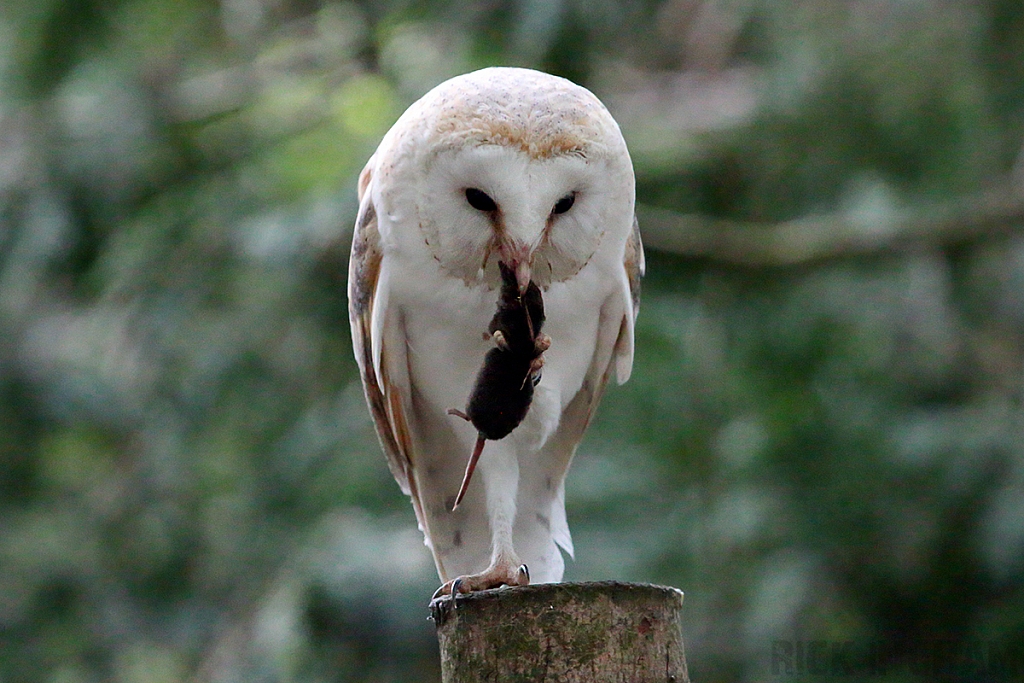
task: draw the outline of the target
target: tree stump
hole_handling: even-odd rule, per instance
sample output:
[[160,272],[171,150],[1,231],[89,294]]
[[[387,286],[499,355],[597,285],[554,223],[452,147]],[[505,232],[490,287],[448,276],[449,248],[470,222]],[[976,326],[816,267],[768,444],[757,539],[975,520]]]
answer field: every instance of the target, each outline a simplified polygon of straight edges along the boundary
[[609,681],[689,683],[681,631],[683,593],[677,589],[647,584],[602,582],[547,584],[489,590],[459,596],[453,609],[450,596],[433,601],[431,608],[440,642],[442,683],[522,682],[595,683]]

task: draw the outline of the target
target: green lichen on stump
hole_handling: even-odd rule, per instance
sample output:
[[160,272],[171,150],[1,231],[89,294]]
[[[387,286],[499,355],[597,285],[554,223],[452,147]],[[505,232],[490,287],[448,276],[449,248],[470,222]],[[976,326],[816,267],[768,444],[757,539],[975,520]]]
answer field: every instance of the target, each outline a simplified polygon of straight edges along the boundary
[[442,683],[521,682],[557,681],[563,683],[615,681],[688,683],[681,628],[683,593],[677,589],[646,584],[603,582],[548,584],[483,591],[459,597],[455,610],[449,597],[437,600],[431,606],[441,647]]

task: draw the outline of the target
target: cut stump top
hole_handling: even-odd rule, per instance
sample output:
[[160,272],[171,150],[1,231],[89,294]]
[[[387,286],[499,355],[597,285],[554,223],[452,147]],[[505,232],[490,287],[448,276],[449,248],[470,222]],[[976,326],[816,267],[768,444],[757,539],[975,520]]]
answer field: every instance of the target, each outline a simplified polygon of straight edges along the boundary
[[431,606],[441,649],[442,683],[477,683],[485,681],[557,681],[561,683],[616,681],[642,682],[653,681],[688,682],[681,628],[683,593],[677,589],[658,585],[612,582],[542,584],[482,591],[459,596],[454,610],[450,596],[434,601]]

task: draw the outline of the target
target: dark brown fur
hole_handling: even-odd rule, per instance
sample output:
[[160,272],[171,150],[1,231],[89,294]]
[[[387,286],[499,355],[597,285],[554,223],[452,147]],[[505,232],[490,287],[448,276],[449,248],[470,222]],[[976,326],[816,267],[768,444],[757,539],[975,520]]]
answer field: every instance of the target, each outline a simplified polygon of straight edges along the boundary
[[478,438],[453,509],[461,502],[486,440],[500,440],[512,432],[524,419],[532,402],[534,387],[540,380],[540,371],[543,364],[542,354],[550,346],[550,340],[540,332],[545,319],[542,293],[532,280],[521,297],[514,270],[503,263],[499,263],[502,279],[502,285],[496,311],[487,329],[494,341],[496,346],[488,351],[478,375],[465,412],[453,409],[448,412],[471,422],[478,431]]

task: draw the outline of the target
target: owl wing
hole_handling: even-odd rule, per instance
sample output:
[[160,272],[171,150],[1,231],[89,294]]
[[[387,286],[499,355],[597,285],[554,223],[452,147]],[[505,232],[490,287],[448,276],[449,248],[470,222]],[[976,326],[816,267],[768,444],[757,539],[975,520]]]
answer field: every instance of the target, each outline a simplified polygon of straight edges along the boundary
[[627,242],[621,272],[621,287],[601,306],[597,344],[582,386],[562,411],[558,427],[542,448],[529,468],[530,474],[521,473],[520,508],[536,514],[519,514],[515,536],[516,547],[523,557],[537,558],[530,564],[531,574],[539,581],[560,581],[565,565],[554,543],[573,557],[574,550],[565,510],[564,495],[564,482],[571,460],[591,421],[613,371],[619,384],[628,380],[632,367],[634,340],[634,325],[640,302],[640,280],[645,270],[644,254],[637,222],[634,217],[632,232]]
[[411,497],[419,525],[426,535],[426,521],[414,475],[413,441],[409,421],[409,383],[404,335],[399,322],[389,318],[387,277],[376,213],[369,190],[372,179],[372,157],[359,177],[358,189],[360,205],[355,227],[349,266],[349,314],[354,354],[359,368],[367,402],[379,439],[390,469],[402,491]]
[[636,318],[639,312],[641,281],[646,269],[645,259],[638,221],[634,215],[632,230],[626,244],[623,263],[628,289],[623,288],[621,294],[628,297],[626,311],[615,347],[616,378],[619,385],[626,382],[631,374],[634,348],[634,327]]

